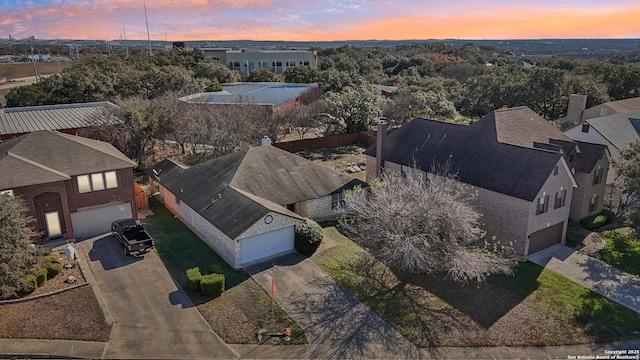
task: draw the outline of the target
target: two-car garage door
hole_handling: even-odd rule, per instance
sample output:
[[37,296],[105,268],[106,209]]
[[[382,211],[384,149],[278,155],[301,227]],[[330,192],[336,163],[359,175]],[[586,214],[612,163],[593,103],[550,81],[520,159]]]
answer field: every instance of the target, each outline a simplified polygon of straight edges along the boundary
[[118,203],[120,204],[111,205],[79,211],[71,214],[71,219],[74,235],[76,238],[83,237],[90,237],[105,233],[110,231],[112,221],[132,217],[131,203]]
[[528,254],[530,255],[556,244],[561,243],[564,226],[564,222],[562,222],[546,228],[535,232],[530,235],[529,248]]
[[243,265],[256,260],[272,256],[289,251],[294,250],[294,226],[290,226],[285,228],[258,235],[240,240],[241,262]]

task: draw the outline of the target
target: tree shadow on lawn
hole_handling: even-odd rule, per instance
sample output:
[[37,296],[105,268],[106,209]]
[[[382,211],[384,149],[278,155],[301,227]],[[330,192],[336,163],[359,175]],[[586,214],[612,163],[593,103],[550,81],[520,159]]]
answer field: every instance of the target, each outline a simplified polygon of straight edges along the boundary
[[538,283],[537,279],[544,268],[535,265],[529,266],[522,263],[515,271],[515,276],[501,275],[491,275],[485,283],[458,283],[446,278],[444,274],[424,275],[396,274],[401,281],[425,290],[443,300],[457,310],[466,315],[485,329],[489,329],[493,324],[522,302],[538,288]]

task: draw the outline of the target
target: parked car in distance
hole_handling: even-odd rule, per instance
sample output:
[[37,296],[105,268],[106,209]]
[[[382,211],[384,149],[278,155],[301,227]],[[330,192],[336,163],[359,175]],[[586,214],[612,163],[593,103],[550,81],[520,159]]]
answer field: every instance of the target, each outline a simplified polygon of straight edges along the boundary
[[123,219],[112,222],[112,226],[111,228],[114,236],[122,247],[125,255],[129,255],[140,256],[150,251],[155,245],[155,241],[143,227],[139,220],[129,219]]

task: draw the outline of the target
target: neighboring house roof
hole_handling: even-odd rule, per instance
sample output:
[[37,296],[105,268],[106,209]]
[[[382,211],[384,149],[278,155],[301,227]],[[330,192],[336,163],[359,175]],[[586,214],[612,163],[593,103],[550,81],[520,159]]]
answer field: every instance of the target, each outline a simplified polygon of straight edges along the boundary
[[527,147],[533,147],[534,143],[549,143],[550,139],[559,140],[569,142],[573,140],[546,120],[529,108],[525,106],[512,108],[497,110],[492,112],[481,119],[477,122],[471,125],[471,127],[476,127],[485,122],[491,122],[495,124],[498,141],[503,143]]
[[197,167],[184,167],[169,159],[165,159],[153,167],[158,174],[157,178],[161,185],[175,195],[177,199],[186,204],[221,231],[232,239],[236,238],[259,220],[272,211],[299,218],[298,215],[282,207],[265,200],[259,201],[245,193],[228,185],[229,170],[221,173],[209,173]]
[[[621,150],[630,143],[637,141],[640,137],[640,110],[589,119],[584,122],[586,122],[612,144],[616,149]],[[581,126],[585,123],[582,123],[575,126]]]
[[602,158],[604,154],[608,154],[606,145],[583,142],[579,141],[574,141],[577,145],[579,150],[579,154],[576,158],[573,165],[576,172],[580,172],[589,173],[593,170],[598,161]]
[[299,97],[304,91],[318,87],[317,84],[282,83],[258,82],[256,83],[250,82],[248,83],[240,83],[222,84],[223,91],[215,92],[200,93],[187,96],[180,99],[186,102],[195,103],[232,104],[247,101],[252,103],[272,105],[276,107],[287,103]]
[[49,131],[36,131],[10,140],[0,144],[0,189],[5,189],[64,180],[76,175],[133,167],[138,164],[128,158],[111,145],[105,142]]
[[113,116],[109,110],[117,109],[117,106],[108,102],[96,102],[94,103],[86,103],[55,105],[24,107],[0,109],[0,136],[16,134],[17,135],[42,130],[57,130],[83,128],[101,125],[117,124],[121,121]]
[[[484,126],[495,126],[498,142],[531,148],[536,148],[551,151],[562,151],[569,166],[574,168],[575,172],[585,172],[590,173],[597,162],[606,152],[606,147],[582,142],[578,143],[573,140],[547,120],[543,118],[526,106],[493,111],[489,114],[470,126],[472,129]],[[575,154],[573,162],[569,162],[568,156]]]
[[384,92],[393,93],[397,91],[398,89],[398,87],[385,85],[375,84],[373,84],[373,86]]
[[272,146],[259,146],[224,156],[189,167],[168,159],[162,161],[153,167],[157,174],[160,184],[232,239],[238,236],[271,211],[298,218],[301,217],[282,206],[331,194],[346,188],[358,185],[367,186],[364,182],[339,173],[298,156]]
[[[450,164],[452,170],[460,181],[493,191],[529,201],[533,201],[555,167],[562,157],[561,153],[519,146],[498,142],[496,128],[491,121],[483,121],[470,126],[417,118],[387,136],[387,142],[384,149],[384,159],[395,163],[415,166],[424,171],[433,172],[432,165]],[[365,155],[376,156],[376,144],[365,150]]]
[[634,111],[640,111],[640,97],[636,97],[632,98],[624,99],[622,100],[612,101],[597,105],[583,111],[582,119],[585,120],[599,117],[612,115],[626,113]]

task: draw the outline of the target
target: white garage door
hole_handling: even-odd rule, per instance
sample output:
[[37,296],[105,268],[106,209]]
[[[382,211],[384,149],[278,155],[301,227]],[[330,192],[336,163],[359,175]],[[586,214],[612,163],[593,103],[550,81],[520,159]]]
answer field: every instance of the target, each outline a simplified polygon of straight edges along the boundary
[[89,237],[105,233],[110,231],[111,222],[118,219],[131,218],[132,216],[132,212],[130,203],[121,203],[119,204],[81,211],[71,214],[71,219],[75,238],[82,237]]
[[285,228],[240,240],[241,260],[243,265],[249,262],[286,252],[294,249],[294,226]]

